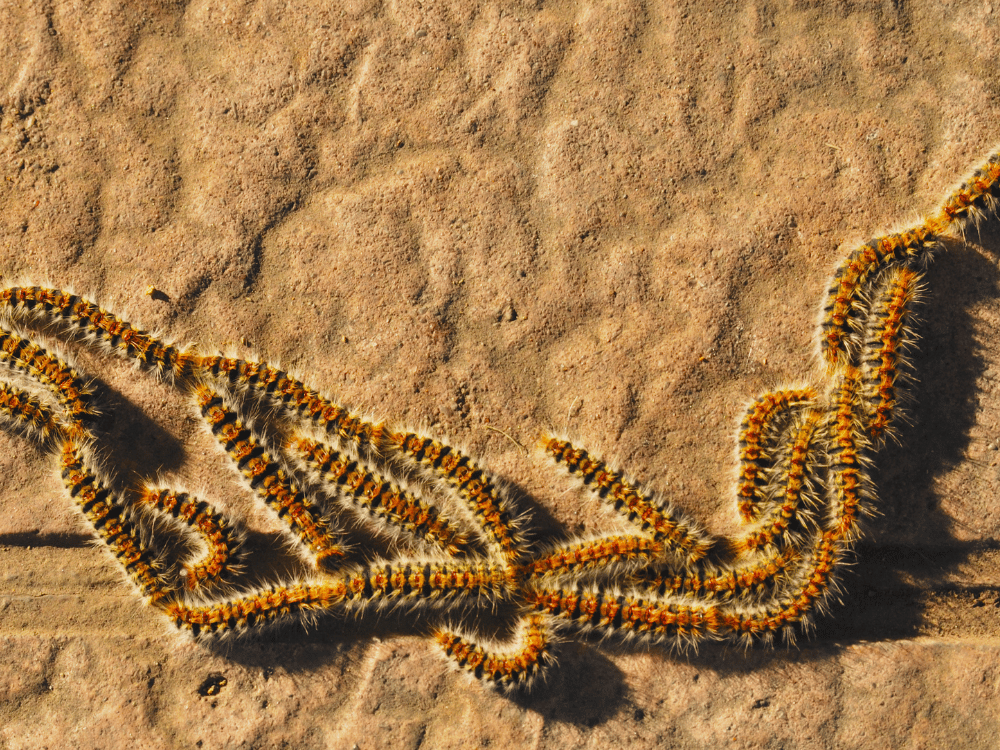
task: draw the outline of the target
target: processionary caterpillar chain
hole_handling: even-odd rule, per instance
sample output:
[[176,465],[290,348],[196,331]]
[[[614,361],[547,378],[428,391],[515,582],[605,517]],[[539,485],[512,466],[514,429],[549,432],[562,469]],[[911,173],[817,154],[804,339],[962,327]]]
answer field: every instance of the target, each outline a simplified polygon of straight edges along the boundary
[[469,543],[466,536],[440,515],[437,508],[422,501],[411,493],[402,490],[383,477],[367,470],[360,461],[352,460],[322,443],[300,436],[288,444],[289,451],[295,453],[305,467],[318,475],[323,482],[345,496],[345,500],[363,512],[373,523],[381,520],[390,537],[401,532],[439,547],[452,556],[463,556],[469,552]]
[[301,543],[306,553],[318,566],[335,568],[347,555],[341,544],[341,535],[320,507],[291,481],[287,471],[270,455],[254,432],[242,422],[237,411],[229,407],[220,395],[207,386],[200,385],[195,388],[195,398],[204,419],[252,489],[275,513],[280,521],[284,523],[295,540]]
[[144,487],[139,496],[138,503],[171,516],[195,531],[206,548],[204,556],[195,563],[185,565],[184,585],[190,590],[197,590],[230,582],[236,579],[241,571],[245,555],[243,531],[230,519],[207,503],[182,492]]
[[[923,271],[945,235],[995,213],[1000,197],[1000,154],[992,156],[919,226],[871,240],[850,253],[832,275],[817,338],[827,370],[824,382],[762,393],[747,408],[737,435],[736,513],[746,528],[731,537],[714,538],[674,507],[591,453],[562,438],[543,436],[541,451],[630,526],[631,530],[529,545],[525,518],[494,476],[470,456],[439,440],[363,419],[289,374],[262,361],[215,355],[168,343],[76,294],[32,284],[0,290],[0,363],[24,382],[0,382],[0,419],[56,452],[65,487],[81,514],[139,592],[181,630],[199,637],[239,636],[279,624],[388,608],[421,616],[425,631],[452,665],[484,683],[505,690],[531,688],[555,665],[554,647],[565,637],[593,631],[607,637],[687,648],[722,638],[749,645],[806,628],[836,593],[838,572],[861,533],[861,520],[875,505],[872,462],[905,415],[914,379],[912,362]],[[146,485],[133,492],[118,486],[92,456],[97,395],[79,371],[22,332],[36,322],[50,335],[69,332],[132,361],[193,398],[206,425],[257,498],[275,513],[311,569],[293,581],[239,589],[246,554],[241,524],[207,502],[169,487]],[[392,560],[383,560],[362,546],[352,546],[325,491],[371,531],[395,544]],[[489,640],[451,625],[452,618],[500,612],[516,615],[508,643]],[[164,519],[203,548],[193,561],[170,560],[178,545],[160,544]],[[278,439],[268,442],[244,414],[247,401],[269,407]],[[412,553],[416,541],[429,558]]]
[[857,347],[851,346],[852,328],[865,309],[864,301],[885,270],[906,267],[918,272],[929,263],[942,235],[953,230],[963,231],[970,223],[976,223],[995,213],[1000,192],[1000,154],[994,154],[947,198],[941,208],[922,224],[905,231],[876,238],[851,253],[836,269],[824,309],[821,327],[820,347],[824,359],[833,370],[847,363],[857,352]]

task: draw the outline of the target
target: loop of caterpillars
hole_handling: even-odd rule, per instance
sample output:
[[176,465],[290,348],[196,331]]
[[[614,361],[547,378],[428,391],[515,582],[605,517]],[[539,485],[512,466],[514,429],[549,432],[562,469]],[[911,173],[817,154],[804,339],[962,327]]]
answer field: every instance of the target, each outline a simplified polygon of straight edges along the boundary
[[[70,499],[146,601],[180,629],[200,638],[242,636],[276,624],[360,613],[371,607],[390,607],[433,623],[428,634],[454,666],[501,690],[527,689],[553,667],[556,644],[576,634],[693,648],[706,641],[768,642],[780,635],[790,640],[836,597],[839,572],[876,500],[870,469],[879,449],[895,434],[916,377],[911,364],[924,271],[944,236],[994,213],[1000,193],[1000,155],[995,155],[949,196],[940,209],[917,227],[871,240],[853,252],[837,267],[823,309],[818,341],[825,370],[823,382],[764,393],[749,405],[739,428],[734,500],[744,530],[730,538],[715,537],[622,472],[565,439],[545,435],[539,449],[630,526],[632,531],[571,539],[555,544],[528,543],[524,520],[498,479],[464,453],[438,440],[363,419],[268,363],[208,354],[162,341],[78,295],[29,284],[0,291],[0,361],[11,375],[0,387],[0,418],[54,451]],[[103,346],[186,393],[250,490],[274,515],[310,570],[301,579],[255,588],[240,584],[247,553],[241,523],[203,500],[170,487],[123,488],[107,477],[94,451],[100,405],[86,379],[73,365],[30,338],[32,328]],[[344,513],[407,552],[385,561],[349,545]],[[477,612],[512,613],[508,640],[494,641],[449,625]],[[247,414],[249,401],[264,406],[282,422],[284,441],[262,435]],[[178,560],[178,546],[161,543],[164,527],[187,534],[200,557]]]

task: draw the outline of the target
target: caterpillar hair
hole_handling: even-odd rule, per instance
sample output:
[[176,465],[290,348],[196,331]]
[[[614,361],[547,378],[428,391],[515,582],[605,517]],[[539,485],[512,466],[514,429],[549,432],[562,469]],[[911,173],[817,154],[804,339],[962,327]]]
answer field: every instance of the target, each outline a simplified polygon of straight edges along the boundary
[[663,544],[665,549],[675,552],[692,564],[703,558],[712,546],[713,540],[696,525],[666,504],[658,501],[648,494],[639,491],[634,483],[622,473],[612,470],[600,459],[593,458],[584,450],[575,447],[568,441],[544,435],[541,446],[550,459],[578,478],[595,494],[657,542]]
[[290,414],[311,423],[324,432],[341,442],[363,452],[372,451],[377,453],[385,429],[383,425],[369,422],[339,406],[281,370],[264,363],[220,356],[206,356],[199,359],[198,366],[200,373],[219,379],[240,390],[250,390],[267,399]]
[[488,686],[507,692],[530,691],[537,682],[545,679],[548,668],[556,662],[552,652],[555,640],[552,626],[548,618],[538,614],[528,614],[521,618],[516,635],[510,644],[481,645],[472,636],[450,629],[439,629],[434,634],[434,639],[450,663]]
[[762,394],[749,406],[742,421],[738,438],[739,453],[738,458],[739,464],[737,490],[737,501],[739,513],[744,522],[752,521],[757,517],[766,498],[767,476],[776,459],[776,449],[780,433],[779,428],[783,418],[814,402],[817,396],[811,387],[796,389],[785,389]]
[[385,441],[388,449],[422,467],[452,487],[466,503],[493,552],[509,564],[518,566],[524,553],[525,543],[519,528],[520,522],[511,504],[493,477],[460,451],[438,441],[412,433],[387,431]]
[[229,406],[219,394],[204,384],[195,386],[194,395],[202,416],[213,434],[225,449],[250,487],[288,529],[310,561],[321,568],[334,570],[346,557],[346,551],[342,543],[340,532],[315,501],[308,497],[291,481],[287,472],[263,447],[260,439],[239,418],[237,411]]
[[163,566],[152,550],[146,546],[134,521],[132,510],[87,464],[82,446],[75,440],[67,439],[61,447],[61,473],[64,485],[82,513],[103,543],[111,552],[145,599],[155,605],[171,596],[171,588],[163,577]]
[[913,366],[909,356],[916,346],[915,309],[921,303],[922,289],[920,285],[921,275],[914,271],[904,268],[891,275],[886,285],[872,306],[862,352],[863,387],[861,391],[863,404],[868,416],[867,435],[874,449],[878,450],[885,442],[887,436],[894,436],[894,426],[901,416],[913,378]]
[[235,522],[207,503],[184,492],[148,487],[143,487],[139,496],[138,503],[178,520],[184,527],[195,532],[205,546],[205,554],[197,561],[185,563],[184,583],[187,590],[196,591],[231,583],[242,570],[246,551],[244,547],[245,533]]
[[425,503],[411,493],[401,489],[386,479],[366,469],[363,463],[349,458],[322,443],[297,434],[287,445],[288,450],[297,456],[305,468],[312,471],[328,486],[334,487],[338,496],[344,498],[346,506],[355,512],[362,512],[393,538],[401,532],[437,547],[453,557],[466,556],[470,550],[468,539],[443,516],[435,506]]
[[614,576],[628,573],[649,565],[661,558],[663,554],[663,545],[647,537],[628,535],[609,535],[591,539],[577,540],[567,544],[550,548],[533,557],[525,566],[527,574],[532,577],[581,576],[599,574]]
[[0,360],[9,366],[25,373],[36,382],[50,390],[66,412],[66,418],[74,427],[82,432],[88,432],[98,413],[94,405],[94,395],[92,389],[84,383],[79,374],[65,362],[30,340],[0,326]]
[[811,513],[820,502],[810,477],[810,467],[815,464],[817,449],[814,445],[817,431],[825,419],[825,411],[812,407],[794,431],[795,436],[790,447],[789,454],[781,471],[776,473],[783,478],[778,484],[781,489],[774,507],[767,518],[755,529],[738,541],[738,549],[742,552],[754,552],[776,544],[792,542],[795,534],[816,525]]

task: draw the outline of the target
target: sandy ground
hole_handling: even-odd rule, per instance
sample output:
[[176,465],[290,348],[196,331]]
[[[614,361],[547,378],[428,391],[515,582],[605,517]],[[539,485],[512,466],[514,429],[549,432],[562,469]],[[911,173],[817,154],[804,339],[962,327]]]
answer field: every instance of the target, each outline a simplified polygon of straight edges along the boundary
[[[464,445],[513,486],[551,529],[608,531],[614,522],[537,455],[521,450],[498,430],[529,447],[546,428],[561,431],[614,459],[720,534],[734,530],[734,432],[747,400],[779,383],[817,382],[815,319],[832,268],[854,245],[927,212],[1000,141],[1000,25],[989,3],[768,2],[718,3],[228,2],[140,3],[3,0],[0,11],[0,274],[74,289],[177,341],[253,352],[291,368],[347,405]],[[55,476],[55,459],[19,435],[0,434],[0,747],[409,748],[993,747],[1000,728],[1000,469],[999,231],[989,224],[945,252],[930,273],[914,424],[879,460],[880,510],[847,577],[844,601],[795,649],[707,648],[698,657],[569,642],[549,683],[527,699],[506,699],[455,675],[406,623],[284,632],[217,652],[183,641],[129,591],[107,555],[92,545]],[[91,351],[71,351],[110,394],[107,455],[119,477],[167,475],[239,515],[265,536],[274,530],[177,392]]]

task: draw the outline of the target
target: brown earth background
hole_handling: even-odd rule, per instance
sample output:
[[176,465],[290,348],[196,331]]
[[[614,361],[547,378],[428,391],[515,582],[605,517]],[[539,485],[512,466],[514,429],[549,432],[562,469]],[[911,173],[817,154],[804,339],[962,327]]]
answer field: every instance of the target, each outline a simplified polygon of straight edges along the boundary
[[[620,527],[562,474],[497,431],[530,447],[543,429],[562,431],[622,465],[719,533],[734,531],[734,430],[749,398],[777,385],[818,379],[815,320],[832,269],[851,247],[932,209],[1000,140],[1000,24],[990,2],[386,2],[3,2],[0,7],[0,266],[6,284],[24,280],[73,289],[178,342],[255,353],[290,368],[345,404],[463,445],[513,486],[544,528],[596,532]],[[987,748],[1000,736],[1000,388],[1000,233],[993,222],[949,244],[929,273],[914,423],[879,459],[880,510],[845,577],[844,601],[793,649],[706,648],[697,656],[573,641],[560,650],[560,666],[532,696],[512,701],[454,674],[407,622],[321,624],[215,650],[186,642],[130,591],[108,555],[94,546],[61,487],[53,457],[20,435],[0,433],[0,748],[506,748]],[[108,462],[121,478],[164,476],[196,490],[274,540],[275,525],[248,494],[183,397],[112,358],[67,346],[82,369],[100,379],[108,396]]]

